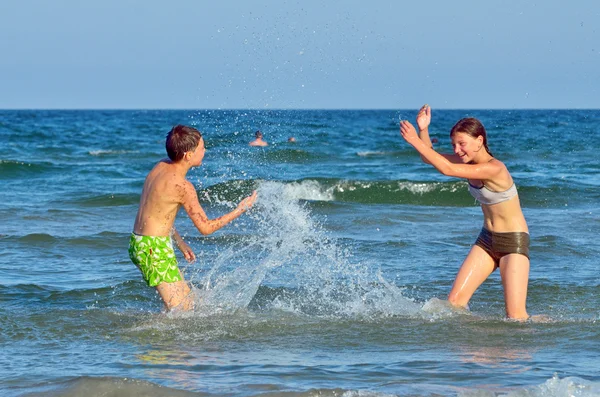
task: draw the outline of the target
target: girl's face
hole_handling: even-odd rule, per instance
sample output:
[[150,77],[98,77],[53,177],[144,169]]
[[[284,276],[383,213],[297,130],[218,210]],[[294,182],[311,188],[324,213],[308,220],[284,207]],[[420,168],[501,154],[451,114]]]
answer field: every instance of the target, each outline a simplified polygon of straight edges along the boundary
[[465,133],[458,132],[454,134],[451,138],[452,145],[454,150],[455,154],[459,156],[464,163],[468,163],[473,161],[478,153],[483,147],[483,137],[481,136],[474,138],[469,135]]

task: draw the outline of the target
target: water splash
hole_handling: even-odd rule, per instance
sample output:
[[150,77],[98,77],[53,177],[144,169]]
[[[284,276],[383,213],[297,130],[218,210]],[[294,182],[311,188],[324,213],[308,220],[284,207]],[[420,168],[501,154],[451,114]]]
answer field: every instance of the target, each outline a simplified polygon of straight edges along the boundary
[[[422,312],[419,304],[403,296],[402,290],[386,280],[380,271],[365,263],[355,263],[351,252],[328,234],[312,215],[305,202],[300,201],[308,186],[267,181],[259,185],[259,199],[254,210],[248,214],[256,230],[220,253],[209,272],[201,279],[198,306],[203,313],[225,313],[248,308],[251,302],[261,301],[259,305],[263,310],[279,310],[302,315],[332,317],[363,317],[413,316]],[[270,294],[256,294],[264,283],[272,285]]]
[[540,385],[522,388],[518,388],[507,393],[497,393],[490,390],[477,389],[469,390],[465,390],[459,393],[459,397],[537,397],[570,396],[590,397],[599,395],[600,391],[600,384],[576,377],[559,378],[556,373],[552,378]]

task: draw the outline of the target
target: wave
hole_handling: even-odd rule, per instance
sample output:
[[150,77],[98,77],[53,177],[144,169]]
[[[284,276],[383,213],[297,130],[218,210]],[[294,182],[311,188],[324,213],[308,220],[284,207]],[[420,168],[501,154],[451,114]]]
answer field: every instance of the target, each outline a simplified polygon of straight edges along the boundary
[[395,151],[362,151],[355,153],[360,157],[379,157],[396,156],[398,155],[405,154],[405,152]]
[[[425,206],[472,207],[479,205],[468,193],[465,181],[418,181],[398,180],[382,181],[350,180],[335,178],[310,178],[290,181],[269,181],[257,179],[240,180],[236,179],[223,182],[198,190],[200,201],[204,204],[218,204],[233,205],[259,187],[268,183],[276,183],[282,186],[282,198],[286,200],[302,200],[316,202],[330,202],[372,204],[391,204]],[[596,196],[590,196],[589,188],[582,187],[587,193],[583,194],[573,189],[565,189],[559,186],[543,187],[519,186],[519,194],[522,206],[535,208],[562,207],[573,204],[588,203]],[[139,203],[139,193],[102,194],[71,199],[67,203],[82,207],[108,207],[134,205]],[[596,198],[600,199],[599,191]]]
[[140,153],[139,151],[118,150],[92,150],[87,153],[93,156],[104,156],[119,155],[123,154]]
[[[380,181],[354,180],[335,178],[305,178],[307,179],[271,181],[256,179],[234,179],[215,184],[198,190],[200,201],[204,204],[224,204],[231,206],[263,184],[272,182],[281,184],[283,197],[287,200],[301,200],[317,202],[330,202],[372,204],[390,204],[423,206],[474,207],[479,204],[468,194],[466,181],[421,181],[399,180]],[[589,186],[567,187],[556,185],[543,187],[519,185],[519,196],[523,207],[543,208],[562,207],[567,205],[594,204],[600,197],[600,191]],[[139,204],[139,193],[112,193],[77,197],[61,202],[84,208],[126,206]]]
[[549,208],[565,207],[571,205],[594,205],[600,198],[600,191],[597,187],[584,184],[579,181],[577,184],[562,185],[556,184],[542,187],[536,186],[519,185],[518,188],[521,204],[526,207]]
[[61,201],[61,203],[66,203],[81,207],[108,207],[123,206],[139,204],[140,194],[127,193],[116,194],[112,193],[110,194],[102,194],[91,196],[77,198],[65,201]]
[[[34,244],[53,243],[59,241],[59,239],[49,234],[43,233],[33,233],[22,236],[18,239],[20,243],[30,244]],[[4,238],[9,238],[8,236],[4,236]]]
[[[257,391],[256,385],[250,384],[239,384],[236,394],[271,397],[358,397],[427,396],[435,395],[444,396],[475,397],[518,397],[522,396],[533,397],[560,397],[576,395],[580,397],[597,397],[600,392],[600,382],[587,380],[574,376],[561,378],[556,375],[541,384],[532,386],[512,386],[509,390],[505,387],[495,391],[491,386],[483,387],[458,388],[454,385],[438,384],[434,385],[427,383],[423,384],[406,382],[401,385],[396,385],[391,391],[389,384],[383,391],[376,387],[372,390],[362,388],[357,390],[342,388],[311,388],[307,390],[293,390],[281,383],[263,384],[262,388],[269,391],[262,393]],[[23,396],[34,397],[40,396],[51,397],[67,397],[84,395],[88,397],[97,397],[111,395],[160,397],[164,396],[185,397],[232,395],[230,391],[223,394],[211,392],[189,391],[161,385],[144,379],[112,377],[108,376],[99,377],[80,376],[67,381],[55,382],[27,388],[22,387],[19,394]]]
[[332,193],[336,201],[347,202],[353,202],[365,204],[404,204],[428,206],[473,206],[474,202],[465,190],[465,183],[461,182],[416,182],[403,180],[385,181],[373,181],[331,180],[325,182],[326,190]]
[[[334,202],[368,204],[398,204],[422,206],[471,207],[479,205],[468,192],[467,182],[461,180],[447,181],[423,181],[395,180],[383,181],[351,180],[336,178],[305,178],[307,179],[274,181],[256,180],[232,180],[207,187],[201,191],[207,200],[235,202],[262,184],[273,182],[284,186],[281,192],[286,200],[301,200],[321,202]],[[563,207],[567,205],[594,204],[600,197],[600,191],[584,185],[574,186],[553,185],[542,187],[538,186],[520,185],[518,189],[522,207],[545,208]]]
[[347,180],[331,178],[313,178],[293,181],[267,181],[261,180],[251,181],[233,180],[214,185],[203,190],[205,198],[217,201],[233,201],[237,200],[251,189],[271,183],[279,184],[282,188],[280,193],[285,200],[329,201],[350,202],[366,204],[403,204],[426,205],[469,206],[474,204],[473,200],[466,191],[464,182],[422,182],[400,181],[367,181]]
[[109,231],[102,231],[97,233],[89,235],[83,235],[70,237],[62,236],[57,236],[46,233],[31,233],[23,235],[0,235],[0,239],[12,247],[5,250],[10,253],[13,245],[18,245],[26,250],[57,244],[68,247],[67,249],[80,249],[88,247],[95,250],[100,249],[110,248],[120,244],[128,244],[122,242],[128,240],[129,234],[120,233]]
[[458,397],[482,397],[486,396],[509,397],[558,397],[571,396],[590,397],[600,395],[600,382],[595,382],[583,379],[576,376],[561,378],[556,375],[542,384],[533,386],[519,387],[514,387],[509,391],[496,392],[489,390],[478,388],[471,388],[467,390],[463,390],[458,393]]
[[[27,306],[29,313],[40,313],[36,320],[42,323],[49,321],[56,316],[57,311],[65,312],[72,309],[75,314],[80,313],[82,308],[90,310],[103,309],[103,318],[111,317],[116,313],[126,312],[130,310],[147,310],[149,304],[155,297],[152,290],[146,288],[142,281],[139,279],[120,282],[112,286],[108,286],[105,281],[94,280],[95,288],[90,282],[83,280],[75,285],[69,284],[61,285],[48,279],[45,285],[43,279],[35,284],[0,285],[0,297],[7,307],[20,307]],[[131,264],[131,273],[137,275],[137,269]],[[41,325],[38,329],[45,329]],[[0,330],[4,327],[0,326]]]
[[55,170],[55,166],[48,162],[33,163],[15,160],[0,160],[0,179],[10,179],[15,178],[19,179],[24,178],[29,178],[33,176],[41,175],[42,173]]
[[[285,180],[273,181],[286,187],[282,191],[286,199],[322,202],[332,202],[370,204],[399,204],[423,206],[470,207],[478,205],[468,192],[466,182],[461,180],[443,181],[379,180],[355,180],[336,178],[305,178],[296,180]],[[600,190],[593,184],[553,184],[544,186],[518,185],[520,201],[523,207],[542,208],[554,208],[572,205],[594,205],[600,198]],[[202,203],[225,203],[229,205],[240,200],[262,184],[270,181],[259,179],[233,179],[197,190]],[[61,202],[81,207],[109,207],[135,205],[139,203],[139,193],[112,193],[77,197]],[[53,168],[46,165],[7,161],[0,161],[0,174],[5,178],[22,178],[25,172],[30,176],[40,174]],[[364,152],[363,156],[388,156],[390,152]],[[295,161],[305,161],[305,153],[298,155]],[[288,155],[295,151],[282,151]]]

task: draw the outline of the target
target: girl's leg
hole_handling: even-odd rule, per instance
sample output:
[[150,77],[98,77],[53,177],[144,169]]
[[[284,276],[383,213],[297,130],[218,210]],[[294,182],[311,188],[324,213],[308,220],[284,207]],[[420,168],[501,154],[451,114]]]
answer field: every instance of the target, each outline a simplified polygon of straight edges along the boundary
[[466,307],[470,299],[476,290],[487,278],[495,270],[495,264],[493,259],[480,247],[476,245],[471,248],[468,255],[464,261],[456,277],[453,285],[448,297],[448,301],[454,305],[459,306]]
[[520,254],[510,254],[500,258],[500,271],[504,292],[505,303],[507,318],[523,320],[529,318],[526,309],[526,304],[530,263],[529,259],[525,256]]

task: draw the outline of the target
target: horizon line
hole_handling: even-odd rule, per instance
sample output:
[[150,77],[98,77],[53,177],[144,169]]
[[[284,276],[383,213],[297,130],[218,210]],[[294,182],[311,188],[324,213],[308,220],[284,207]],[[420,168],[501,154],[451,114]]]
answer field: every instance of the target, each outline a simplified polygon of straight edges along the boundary
[[[14,108],[0,108],[0,111],[164,111],[168,110],[177,111],[320,111],[325,111],[329,110],[334,111],[344,111],[348,110],[361,111],[408,111],[417,109],[419,108],[336,108],[251,108],[253,107],[245,108],[236,107],[226,108],[217,108],[159,107],[123,107],[119,108],[115,107],[102,107],[78,108],[58,107],[54,108],[38,107],[33,107],[29,108],[23,107],[16,107]],[[436,110],[600,110],[600,108],[586,107],[519,107],[515,108],[499,107],[435,107]]]

